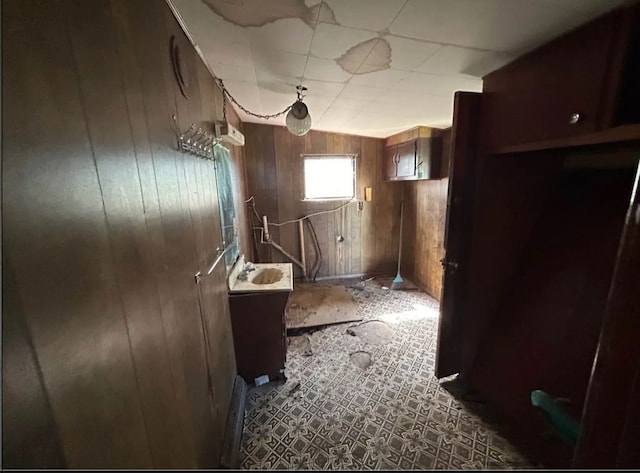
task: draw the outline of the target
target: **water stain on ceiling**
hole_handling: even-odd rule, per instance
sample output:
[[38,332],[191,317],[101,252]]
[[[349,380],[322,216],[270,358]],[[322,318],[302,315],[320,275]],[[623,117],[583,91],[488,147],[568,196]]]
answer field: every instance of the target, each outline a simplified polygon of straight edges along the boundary
[[391,64],[391,58],[392,52],[390,44],[384,38],[374,38],[369,40],[362,42],[350,48],[340,57],[336,59],[336,63],[345,71],[352,74],[364,74],[389,69]]
[[300,19],[313,29],[317,21],[336,24],[335,16],[331,8],[322,2],[310,7],[305,4],[304,0],[273,0],[269,2],[269,8],[264,8],[264,0],[244,0],[240,1],[218,0],[202,0],[212,11],[226,20],[238,26],[245,27],[259,27],[281,19],[296,18]]

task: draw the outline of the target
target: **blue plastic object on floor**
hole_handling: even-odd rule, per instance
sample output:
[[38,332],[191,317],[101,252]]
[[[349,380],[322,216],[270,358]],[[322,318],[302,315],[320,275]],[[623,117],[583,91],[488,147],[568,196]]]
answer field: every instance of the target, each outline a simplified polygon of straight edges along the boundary
[[556,400],[543,391],[539,390],[535,390],[531,392],[531,401],[532,405],[540,409],[550,423],[555,433],[559,436],[569,445],[575,449],[579,433],[579,423],[572,418],[557,402]]

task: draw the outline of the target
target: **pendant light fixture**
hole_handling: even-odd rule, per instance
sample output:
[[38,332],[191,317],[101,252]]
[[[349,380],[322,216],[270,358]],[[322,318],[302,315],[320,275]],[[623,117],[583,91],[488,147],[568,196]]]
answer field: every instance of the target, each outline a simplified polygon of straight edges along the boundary
[[312,122],[307,106],[306,106],[303,101],[304,96],[301,94],[308,89],[304,86],[298,85],[296,88],[298,97],[295,103],[291,107],[286,116],[286,128],[293,134],[299,136],[303,136],[310,130]]
[[312,122],[308,107],[303,103],[304,93],[308,89],[301,85],[296,86],[297,98],[295,102],[282,111],[271,115],[259,114],[250,111],[238,103],[236,99],[229,93],[221,79],[216,79],[223,93],[223,112],[225,122],[226,120],[226,98],[228,98],[235,104],[245,113],[252,116],[266,120],[278,117],[286,114],[285,121],[287,129],[293,134],[297,136],[303,136],[311,129]]

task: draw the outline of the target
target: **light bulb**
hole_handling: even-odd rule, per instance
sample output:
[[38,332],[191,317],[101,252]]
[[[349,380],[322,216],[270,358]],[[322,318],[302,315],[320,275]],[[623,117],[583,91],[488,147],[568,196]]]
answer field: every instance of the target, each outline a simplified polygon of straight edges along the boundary
[[286,116],[286,127],[291,133],[297,136],[301,136],[306,134],[310,130],[312,122],[310,115],[306,106],[301,100],[296,101]]

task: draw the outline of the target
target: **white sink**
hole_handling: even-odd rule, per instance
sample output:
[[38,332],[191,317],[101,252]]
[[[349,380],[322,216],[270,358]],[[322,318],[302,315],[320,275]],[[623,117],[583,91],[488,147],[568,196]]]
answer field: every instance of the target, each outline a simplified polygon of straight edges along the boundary
[[266,292],[271,291],[276,292],[293,290],[293,269],[291,263],[254,263],[255,269],[254,271],[249,272],[246,280],[241,280],[237,277],[244,265],[244,257],[240,257],[229,277],[229,293],[254,292]]

